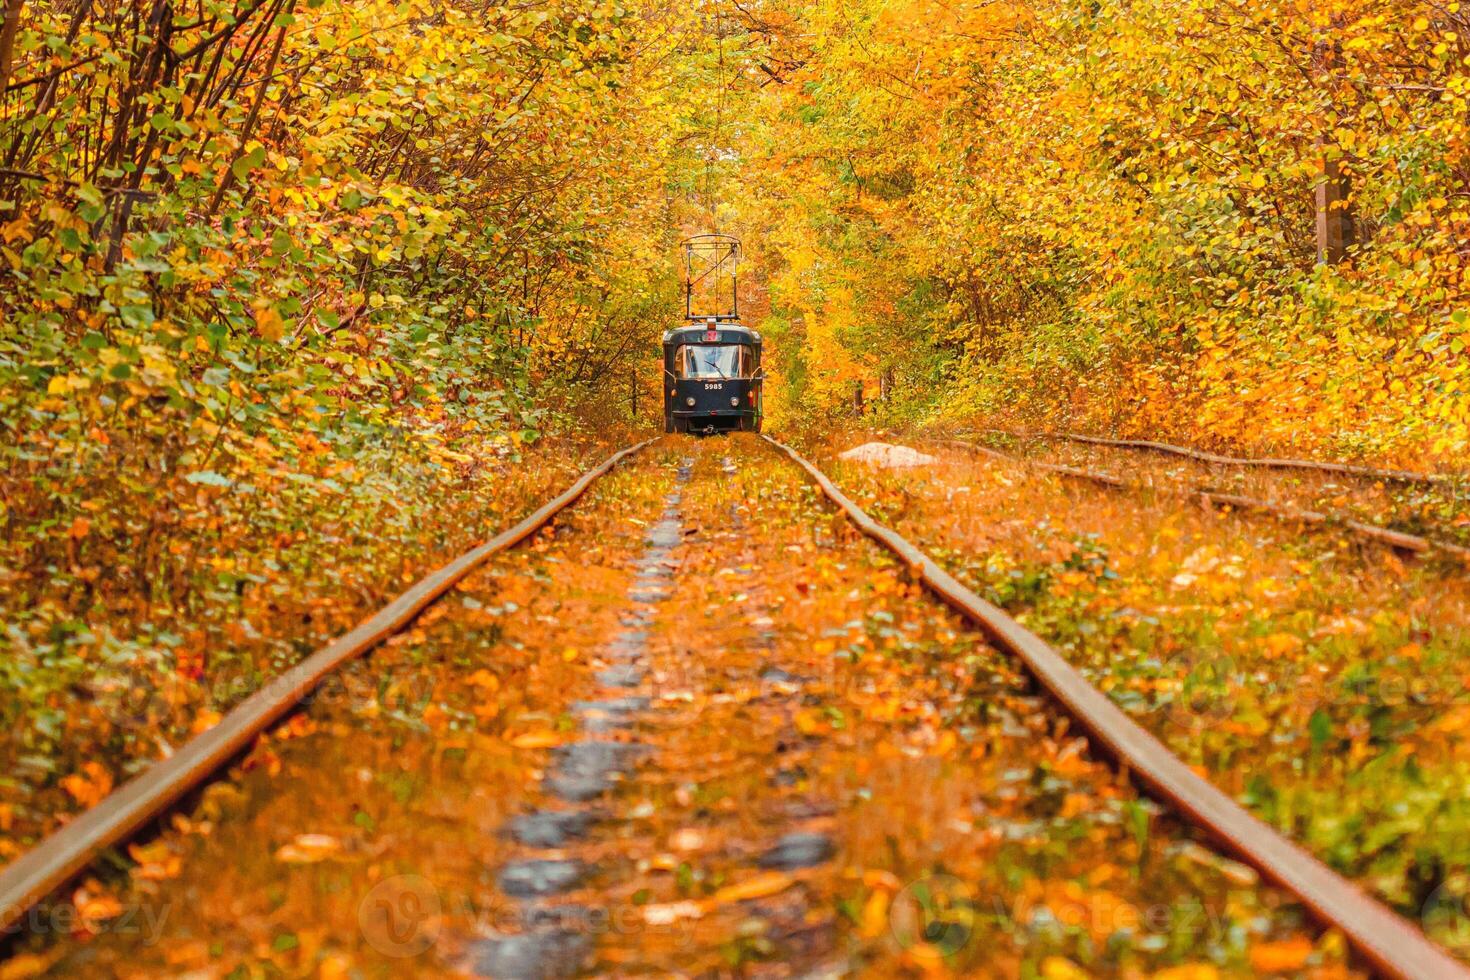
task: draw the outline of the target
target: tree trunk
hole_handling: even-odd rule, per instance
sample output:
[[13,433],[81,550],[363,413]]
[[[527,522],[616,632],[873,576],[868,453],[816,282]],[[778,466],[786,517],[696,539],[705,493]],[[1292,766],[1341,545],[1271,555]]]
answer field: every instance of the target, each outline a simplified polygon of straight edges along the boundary
[[[1317,263],[1335,265],[1346,259],[1348,248],[1355,243],[1355,221],[1353,212],[1351,178],[1342,165],[1342,149],[1325,138],[1318,138],[1318,149],[1321,154],[1321,177],[1315,189]],[[1341,42],[1324,39],[1318,40],[1313,54],[1314,72],[1327,95],[1329,107],[1334,101],[1334,90],[1338,87],[1334,77],[1342,62]],[[1342,27],[1340,17],[1333,16],[1331,28],[1335,31]],[[1330,118],[1319,123],[1324,129],[1329,127]]]
[[1356,223],[1351,200],[1351,182],[1349,176],[1343,171],[1336,147],[1324,147],[1321,179],[1315,191],[1317,258],[1318,263],[1335,265],[1346,259],[1348,247],[1356,242],[1355,227]]
[[8,89],[13,68],[15,42],[18,31],[25,0],[4,0],[4,19],[0,29],[0,97],[3,97]]

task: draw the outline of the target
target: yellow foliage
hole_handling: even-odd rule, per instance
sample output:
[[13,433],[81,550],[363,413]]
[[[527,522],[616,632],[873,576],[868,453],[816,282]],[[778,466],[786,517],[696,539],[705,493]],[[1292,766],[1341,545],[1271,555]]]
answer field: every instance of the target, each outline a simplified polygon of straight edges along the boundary
[[[762,243],[780,359],[801,365],[790,398],[831,411],[846,407],[857,384],[945,415],[1010,415],[1060,426],[1062,421],[1246,447],[1285,446],[1454,462],[1470,455],[1470,280],[1461,245],[1470,234],[1461,176],[1470,164],[1470,88],[1464,65],[1423,41],[1426,36],[1464,37],[1467,14],[1424,1],[1338,0],[1324,6],[1277,0],[1257,4],[1042,0],[949,3],[936,0],[812,1],[778,8],[804,27],[782,39],[798,69],[745,102],[751,132],[736,212]],[[1343,172],[1349,203],[1324,212],[1354,216],[1345,262],[1319,266],[1313,194],[1329,160]],[[1329,71],[1320,46],[1325,37],[1334,43]]]

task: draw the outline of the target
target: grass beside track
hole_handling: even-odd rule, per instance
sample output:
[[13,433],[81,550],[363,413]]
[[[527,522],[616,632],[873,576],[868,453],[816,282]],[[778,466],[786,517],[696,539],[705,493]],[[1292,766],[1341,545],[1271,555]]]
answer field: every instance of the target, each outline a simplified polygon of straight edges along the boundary
[[[674,440],[613,472],[531,546],[495,558],[385,647],[346,670],[340,696],[321,703],[257,749],[158,840],[132,850],[130,867],[82,885],[97,904],[169,914],[150,936],[123,933],[98,919],[95,937],[31,937],[24,954],[60,971],[322,972],[337,976],[446,975],[505,949],[506,935],[547,936],[496,871],[531,859],[575,862],[587,872],[540,904],[560,910],[557,935],[601,921],[590,943],[572,946],[595,972],[849,970],[880,976],[956,971],[1067,978],[1096,972],[1167,977],[1241,975],[1276,964],[1343,974],[1343,947],[1332,935],[1315,939],[1300,909],[1130,789],[1032,690],[1017,665],[912,583],[902,567],[834,512],[798,471],[752,438]],[[584,802],[595,821],[585,834],[551,848],[511,839],[505,827],[524,814],[568,809],[566,752],[589,740],[637,743],[637,760]],[[407,878],[424,883],[437,908],[432,941],[406,958],[380,948],[361,911]],[[657,565],[671,575],[664,600],[642,599],[649,531],[676,506],[679,542]],[[809,859],[772,846],[795,833],[830,840],[830,851]],[[632,688],[606,678],[631,645],[642,651]],[[671,505],[675,469],[688,457],[690,478]],[[647,698],[632,709],[587,710],[628,697]]]
[[936,556],[953,573],[1052,642],[1124,709],[1246,805],[1465,955],[1470,954],[1458,910],[1470,883],[1463,877],[1470,820],[1464,789],[1470,782],[1470,705],[1464,697],[1470,653],[1470,599],[1463,579],[1432,563],[1400,562],[1392,554],[1325,534],[1298,535],[1293,528],[1182,506],[1174,494],[1120,494],[1001,462],[945,451],[935,467],[905,472],[834,462],[829,470],[867,509]]

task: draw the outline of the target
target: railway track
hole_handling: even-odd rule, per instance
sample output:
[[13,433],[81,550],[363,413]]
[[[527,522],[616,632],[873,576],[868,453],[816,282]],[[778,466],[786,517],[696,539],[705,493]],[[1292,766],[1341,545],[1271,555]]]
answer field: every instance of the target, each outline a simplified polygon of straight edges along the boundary
[[[1118,491],[1160,490],[1198,501],[1210,507],[1225,507],[1316,527],[1338,528],[1363,540],[1417,554],[1436,553],[1470,564],[1470,548],[1450,542],[1395,530],[1361,521],[1242,494],[1199,488],[1184,490],[1140,485],[1100,472],[1072,466],[1028,459],[962,440],[945,440],[948,445],[1014,465],[1025,466]],[[1312,469],[1378,478],[1406,478],[1409,474],[1355,467],[1333,467],[1323,464]],[[1291,460],[1243,461],[1191,452],[1192,457],[1208,462],[1262,462],[1271,465],[1310,462]],[[1081,441],[1105,445],[1133,445],[1126,442],[1077,437]],[[1139,444],[1149,448],[1160,444]]]
[[[737,928],[720,917],[722,907],[768,903],[762,915],[782,924],[782,946],[825,963],[838,950],[811,930],[814,894],[840,887],[838,879],[803,880],[806,905],[791,897],[791,875],[818,875],[840,850],[866,854],[859,826],[842,819],[860,794],[847,777],[816,780],[812,772],[847,772],[858,759],[888,756],[889,736],[853,727],[886,680],[855,658],[852,673],[817,677],[815,664],[785,650],[811,651],[810,634],[779,639],[786,607],[804,603],[832,616],[824,636],[838,633],[839,598],[881,581],[896,596],[910,575],[1028,672],[1097,749],[1182,820],[1301,902],[1321,925],[1341,931],[1365,965],[1384,975],[1406,977],[1470,976],[1411,925],[1241,809],[1135,724],[1043,641],[959,583],[901,537],[873,521],[806,459],[768,438],[858,530],[896,556],[897,567],[858,568],[861,545],[831,543],[814,513],[772,528],[754,505],[794,506],[789,486],[768,491],[747,482],[736,462],[701,447],[701,476],[690,459],[677,463],[614,609],[620,626],[599,648],[589,682],[597,696],[567,701],[560,711],[577,735],[516,738],[519,749],[548,752],[535,790],[499,823],[495,882],[522,926],[466,947],[456,962],[467,971],[504,977],[574,973],[599,955],[630,964],[649,951],[622,934],[603,936],[602,954],[556,898],[593,887],[638,906],[643,927],[688,924],[690,942]],[[290,713],[323,677],[394,635],[488,559],[527,539],[646,442],[611,457],[524,521],[417,584],[372,618],[233,710],[223,721],[0,872],[0,901],[10,929],[105,849],[129,838],[239,755],[259,734]],[[1051,710],[1028,710],[1022,688],[1005,679],[1004,657],[978,664],[965,682],[945,674],[956,658],[931,662],[897,690],[926,691],[932,705],[1013,704],[997,746],[1046,745],[1056,759],[1071,759]],[[722,839],[704,885],[685,887],[681,863],[668,870],[679,884],[636,888],[667,856],[640,830],[653,800],[705,822],[670,834],[672,852],[691,853]],[[716,769],[727,794],[703,800],[671,760],[656,769],[648,758],[670,759],[704,729],[716,740],[699,754],[700,770]],[[781,820],[796,824],[755,850],[739,842],[763,832],[719,800],[779,801]],[[962,767],[949,756],[954,773],[921,787],[927,797],[948,799],[992,773],[980,757]],[[775,730],[778,767],[769,773],[719,741],[768,738]],[[866,936],[865,912],[881,894],[891,917],[910,890],[888,886],[876,872],[856,931]],[[773,586],[762,599],[753,583],[727,605],[718,601],[745,580],[744,565],[762,568]],[[974,647],[942,621],[929,629],[929,643]],[[937,708],[914,733],[949,745]],[[926,809],[899,786],[892,792],[895,814]],[[694,609],[704,617],[680,645],[668,639]],[[690,596],[687,572],[707,564],[706,593]],[[778,545],[795,555],[789,572],[760,552]],[[640,786],[645,802],[614,813],[621,794]],[[719,657],[692,654],[704,631],[719,645]],[[610,823],[625,829],[599,839],[591,828]],[[911,779],[908,747],[893,762]],[[1104,770],[1082,766],[1079,787]],[[752,543],[754,516],[768,539]],[[902,599],[913,615],[921,598]]]
[[12,930],[28,909],[76,875],[101,851],[127,839],[245,750],[254,739],[299,706],[328,675],[394,635],[485,560],[524,541],[571,504],[620,461],[649,445],[644,442],[620,451],[585,473],[573,485],[511,528],[422,579],[348,633],[270,681],[209,729],[117,790],[100,803],[0,871],[0,931]]

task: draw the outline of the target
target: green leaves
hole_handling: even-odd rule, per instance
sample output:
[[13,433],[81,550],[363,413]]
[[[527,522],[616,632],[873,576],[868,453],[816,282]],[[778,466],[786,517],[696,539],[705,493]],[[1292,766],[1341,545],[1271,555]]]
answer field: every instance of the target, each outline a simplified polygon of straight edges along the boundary
[[264,146],[257,145],[256,147],[236,159],[231,166],[231,171],[238,180],[245,181],[253,170],[262,166],[266,159],[266,151]]
[[76,194],[79,205],[77,212],[84,222],[91,223],[99,221],[107,214],[107,208],[104,198],[100,190],[90,183],[84,182],[78,188]]
[[1323,748],[1332,736],[1333,728],[1331,717],[1323,710],[1319,708],[1312,713],[1308,722],[1308,728],[1313,748],[1318,751]]

